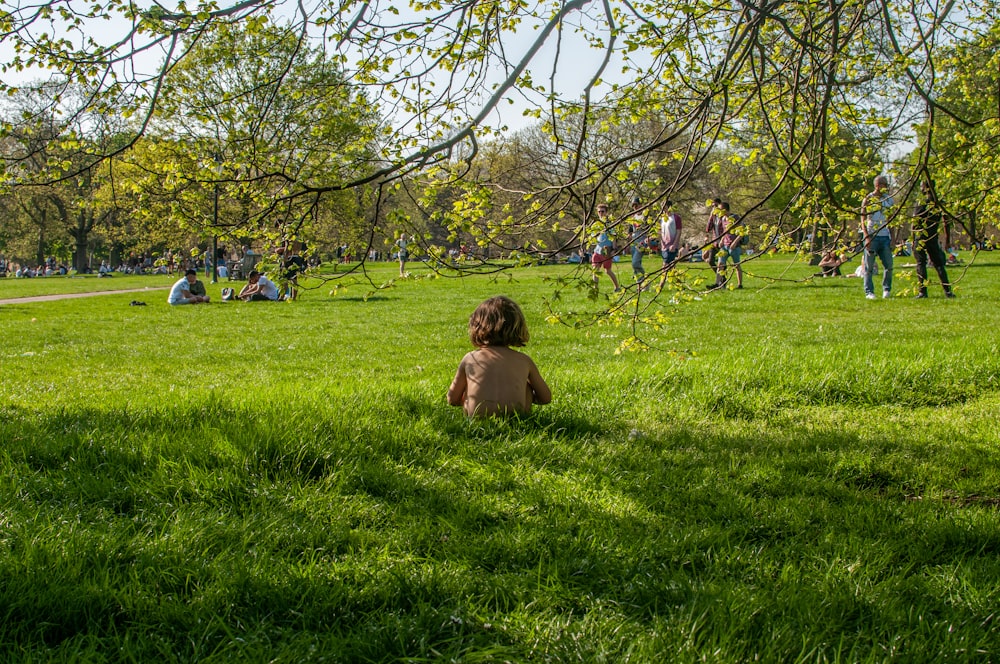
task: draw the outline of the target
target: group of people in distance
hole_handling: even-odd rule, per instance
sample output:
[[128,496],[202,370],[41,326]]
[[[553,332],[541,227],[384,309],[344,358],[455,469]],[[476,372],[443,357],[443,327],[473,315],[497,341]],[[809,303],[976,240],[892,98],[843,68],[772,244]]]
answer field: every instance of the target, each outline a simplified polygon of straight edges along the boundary
[[[474,349],[463,356],[447,393],[447,401],[471,418],[530,414],[533,404],[549,404],[552,399],[552,392],[532,359],[514,348],[526,345],[530,337],[526,320],[518,304],[506,296],[495,296],[481,303],[469,318],[468,333]],[[883,265],[883,297],[890,297],[892,280],[892,257],[887,212],[895,204],[888,190],[888,179],[881,175],[874,179],[874,190],[864,198],[862,210],[865,256],[865,297],[874,297],[872,274],[877,256]],[[726,284],[726,265],[731,260],[736,270],[737,288],[742,287],[741,261],[743,236],[726,202],[716,199],[708,203],[709,221],[706,230],[710,241],[705,250],[705,259],[716,272],[715,289]],[[937,270],[947,297],[954,297],[945,270],[945,258],[937,242],[937,230],[942,217],[930,179],[921,183],[922,200],[914,210],[915,248],[918,260],[919,297],[926,297],[926,266],[928,259]],[[608,205],[597,205],[598,224],[592,261],[596,284],[602,269],[608,274],[617,291],[621,287],[611,265],[614,253],[613,226],[608,217]],[[664,201],[660,224],[660,243],[665,275],[678,258],[682,222],[669,201]],[[647,239],[650,230],[643,217],[641,201],[635,198],[629,232],[633,268],[640,288],[644,287],[645,274],[640,247]],[[173,286],[169,299],[171,304],[209,302],[195,270],[187,270],[183,278]],[[248,301],[278,299],[278,286],[257,271],[252,271],[239,297]],[[396,244],[402,256],[406,249],[406,238]]]
[[[504,296],[496,296],[480,304],[470,317],[468,329],[470,340],[475,349],[463,356],[447,394],[448,404],[463,408],[465,415],[472,418],[512,415],[525,415],[531,412],[532,404],[549,404],[552,399],[551,391],[531,357],[512,348],[526,345],[529,339],[528,327],[522,311],[514,301]],[[597,206],[597,226],[593,235],[595,244],[591,259],[596,285],[601,270],[607,273],[617,292],[621,287],[613,268],[615,225],[609,217],[609,205],[602,203]],[[679,254],[682,221],[668,200],[662,206],[660,229],[660,246],[665,268],[671,267]],[[644,288],[645,271],[642,264],[642,247],[648,239],[650,229],[642,212],[641,200],[633,199],[633,212],[628,225],[633,268],[640,288]]]
[[[709,218],[706,230],[709,242],[702,255],[716,274],[713,289],[723,287],[727,282],[727,265],[730,261],[735,268],[738,288],[743,288],[743,273],[741,263],[744,235],[738,232],[739,219],[731,213],[728,203],[717,198],[707,203]],[[608,275],[616,293],[621,289],[621,285],[613,269],[613,262],[616,251],[614,239],[615,224],[609,216],[608,204],[601,203],[597,205],[597,220],[591,234],[594,244],[591,256],[595,286],[598,282],[602,270]],[[659,229],[659,248],[664,267],[658,287],[662,289],[669,271],[679,258],[683,225],[681,216],[675,211],[672,200],[665,200],[661,206]],[[643,261],[643,247],[648,245],[652,228],[646,217],[641,199],[635,197],[632,202],[632,215],[628,221],[628,245],[631,250],[631,263],[635,280],[641,292],[646,289]]]
[[[278,301],[282,296],[276,283],[256,269],[250,269],[247,275],[247,282],[238,294],[228,288],[223,288],[222,297],[223,301],[238,299],[245,301]],[[298,294],[298,275],[306,269],[306,263],[301,254],[305,246],[300,242],[291,242],[276,250],[281,264],[281,273],[283,281],[287,282],[286,299],[295,300]],[[183,278],[174,283],[167,301],[172,305],[206,303],[210,301],[204,286],[197,278],[197,270],[187,269]],[[245,255],[256,256],[249,247],[244,249]],[[257,261],[249,261],[250,266]]]
[[[193,269],[187,269],[183,277],[173,285],[168,296],[168,304],[175,305],[209,303],[210,299],[206,292],[204,284],[199,280],[197,271]],[[248,274],[248,282],[234,298],[227,298],[225,291],[231,289],[224,289],[223,299],[239,299],[245,301],[277,301],[279,297],[279,290],[276,284],[258,271],[254,270]]]
[[[876,258],[882,265],[882,298],[891,297],[893,273],[893,247],[889,221],[895,201],[889,190],[889,181],[885,175],[878,175],[873,182],[873,190],[864,197],[861,212],[864,253],[860,274],[863,278],[866,299],[876,299],[873,277],[876,273]],[[728,283],[728,264],[733,264],[737,289],[743,288],[743,271],[741,263],[746,237],[740,218],[732,213],[728,202],[716,198],[707,202],[708,222],[705,230],[707,243],[702,252],[702,258],[716,274],[711,290],[722,288]],[[920,184],[920,199],[913,211],[913,242],[918,288],[917,298],[927,298],[927,264],[931,264],[937,272],[946,297],[954,297],[946,270],[947,259],[938,241],[939,226],[943,218],[942,208],[936,197],[933,180],[925,177]],[[613,267],[615,253],[614,232],[617,224],[610,219],[608,204],[602,203],[597,206],[597,219],[590,235],[594,243],[591,255],[594,284],[598,284],[601,271],[608,275],[616,293],[622,288]],[[634,277],[640,291],[646,289],[642,247],[648,244],[651,229],[640,199],[632,200],[633,213],[628,222],[628,243]],[[659,286],[661,290],[669,272],[678,258],[682,225],[680,215],[675,212],[671,200],[662,204],[660,226],[660,250],[664,267]],[[821,276],[840,275],[839,267],[845,261],[834,251],[827,251],[820,262]]]
[[[551,403],[552,394],[532,358],[511,348],[525,345],[530,337],[521,307],[507,297],[497,295],[479,305],[469,319],[469,337],[475,349],[462,358],[447,394],[448,404],[462,407],[468,417],[529,414],[533,404]],[[891,239],[888,228],[888,212],[895,203],[888,190],[888,179],[881,175],[875,178],[873,191],[864,198],[862,209],[864,245],[864,277],[866,298],[874,298],[873,275],[876,256],[883,264],[883,297],[890,297],[892,281]],[[947,298],[954,297],[945,268],[946,259],[937,239],[942,213],[931,179],[924,179],[920,184],[921,199],[914,209],[914,241],[919,287],[918,298],[927,298],[927,261],[936,269]],[[737,288],[742,287],[741,259],[743,236],[736,227],[739,221],[730,216],[728,204],[716,198],[708,203],[709,221],[706,230],[711,243],[705,248],[705,259],[716,272],[715,289],[726,283],[726,263],[731,260],[736,270]],[[598,224],[592,261],[595,284],[602,269],[608,274],[617,291],[621,288],[612,268],[614,245],[611,235],[613,226],[608,217],[608,205],[597,205]],[[669,201],[665,201],[660,228],[661,252],[666,272],[677,259],[682,223]],[[632,250],[632,264],[637,282],[642,289],[645,276],[640,246],[648,239],[649,228],[641,214],[641,200],[633,199],[634,216],[629,226],[629,240]]]

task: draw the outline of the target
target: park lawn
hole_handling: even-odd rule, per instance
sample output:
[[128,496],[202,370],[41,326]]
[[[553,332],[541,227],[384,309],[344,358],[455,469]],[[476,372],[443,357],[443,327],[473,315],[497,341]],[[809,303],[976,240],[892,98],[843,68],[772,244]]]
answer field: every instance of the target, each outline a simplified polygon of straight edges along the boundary
[[[3,378],[0,397],[0,659],[100,661],[615,661],[993,661],[1000,658],[1000,468],[997,262],[983,253],[969,269],[952,271],[959,299],[945,300],[935,285],[928,300],[864,301],[858,279],[797,280],[814,270],[779,257],[750,262],[745,290],[681,294],[681,303],[640,310],[665,315],[660,330],[642,324],[633,332],[655,351],[615,353],[633,333],[627,326],[552,324],[546,302],[564,322],[610,304],[606,277],[596,301],[573,281],[556,297],[559,277],[588,276],[565,266],[523,269],[492,277],[438,278],[414,262],[411,277],[377,290],[397,269],[389,263],[331,297],[334,283],[311,282],[298,302],[169,307],[160,292],[143,307],[129,307],[133,294],[0,306]],[[469,422],[443,399],[458,360],[469,348],[464,326],[476,303],[498,292],[519,300],[533,335],[527,348],[553,389],[555,401],[522,421]],[[897,293],[913,286],[899,270]],[[615,267],[628,284],[628,263]]]

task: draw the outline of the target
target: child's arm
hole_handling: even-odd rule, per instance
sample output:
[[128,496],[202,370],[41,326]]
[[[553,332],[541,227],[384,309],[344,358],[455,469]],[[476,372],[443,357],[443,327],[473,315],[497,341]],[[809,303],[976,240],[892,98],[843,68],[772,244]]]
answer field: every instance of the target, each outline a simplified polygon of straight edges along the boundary
[[545,382],[533,361],[531,361],[530,366],[528,380],[528,385],[532,392],[534,403],[543,405],[551,402],[552,398],[551,390]]
[[456,374],[448,391],[447,397],[449,405],[454,406],[463,406],[467,396],[467,377],[463,360],[459,366]]

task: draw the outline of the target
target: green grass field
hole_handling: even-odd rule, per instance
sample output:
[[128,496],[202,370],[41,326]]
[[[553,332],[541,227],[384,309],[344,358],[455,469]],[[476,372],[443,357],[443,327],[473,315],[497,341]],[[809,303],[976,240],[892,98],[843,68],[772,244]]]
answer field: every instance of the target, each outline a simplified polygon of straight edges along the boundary
[[[867,302],[858,279],[798,280],[816,270],[779,256],[749,263],[746,289],[702,294],[677,306],[654,304],[642,316],[663,315],[664,325],[634,330],[654,351],[615,353],[633,331],[625,324],[563,325],[546,322],[548,301],[562,312],[591,312],[609,304],[606,277],[598,301],[571,286],[554,299],[558,278],[575,275],[568,266],[522,269],[496,277],[430,278],[424,265],[386,290],[358,282],[330,297],[331,283],[305,291],[299,302],[168,307],[165,291],[0,306],[0,661],[239,662],[741,662],[1000,661],[1000,341],[1000,255],[985,253],[952,274],[958,298],[946,301],[935,284],[928,300],[912,300],[912,269],[897,269],[897,298]],[[443,398],[459,359],[468,349],[467,318],[479,301],[502,292],[521,302],[532,330],[529,352],[554,391],[554,401],[523,420],[469,422]],[[89,288],[169,286],[167,276],[110,279],[0,280],[0,299]],[[395,265],[373,267],[376,283],[393,278]],[[629,283],[628,264],[615,269]]]

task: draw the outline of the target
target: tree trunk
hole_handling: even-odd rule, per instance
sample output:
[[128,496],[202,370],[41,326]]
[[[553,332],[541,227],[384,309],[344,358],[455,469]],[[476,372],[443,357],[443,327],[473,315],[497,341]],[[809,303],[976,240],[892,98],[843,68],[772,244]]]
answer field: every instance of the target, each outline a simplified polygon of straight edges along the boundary
[[90,232],[94,225],[94,217],[93,212],[81,208],[76,214],[76,221],[70,229],[70,234],[75,241],[75,247],[73,259],[73,266],[79,274],[89,272],[88,244]]
[[87,248],[88,248],[88,238],[86,233],[83,233],[78,236],[75,235],[76,244],[73,261],[73,265],[78,273],[85,273],[89,271],[89,264]]
[[813,266],[818,265],[821,259],[820,250],[823,245],[825,245],[825,231],[823,241],[820,238],[819,221],[817,217],[814,217],[810,236],[810,244],[809,251],[811,256],[809,265]]
[[36,249],[36,266],[45,264],[45,239],[44,228],[40,227],[38,230]]

